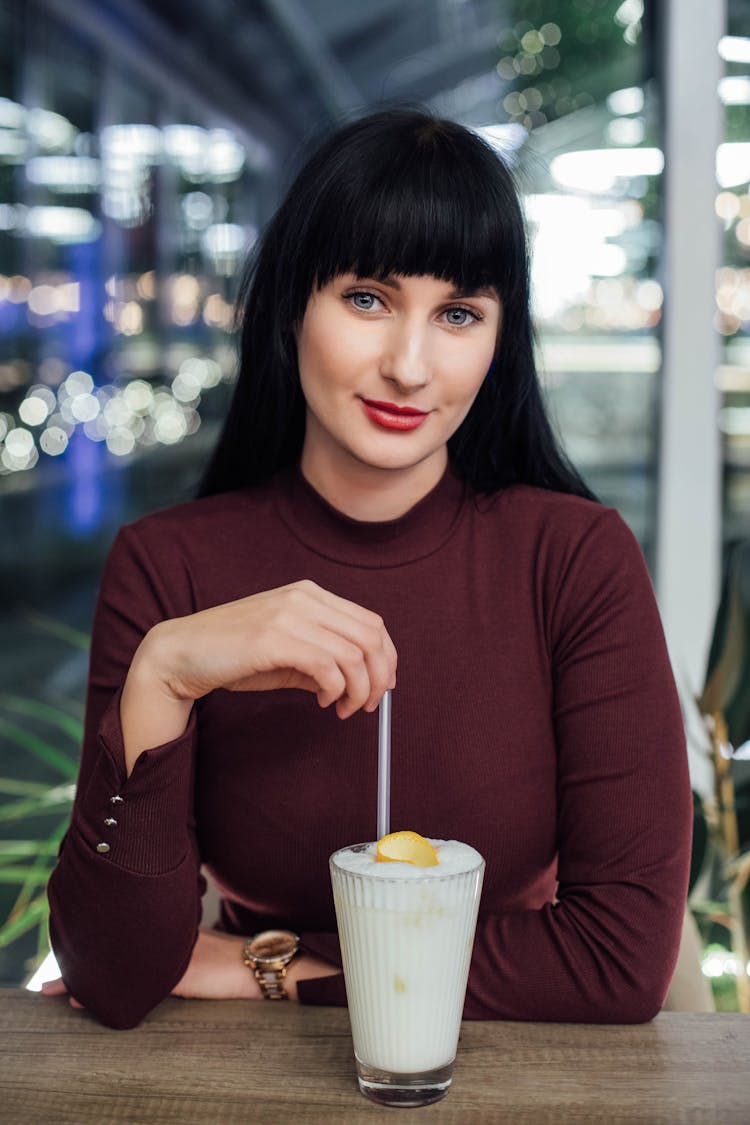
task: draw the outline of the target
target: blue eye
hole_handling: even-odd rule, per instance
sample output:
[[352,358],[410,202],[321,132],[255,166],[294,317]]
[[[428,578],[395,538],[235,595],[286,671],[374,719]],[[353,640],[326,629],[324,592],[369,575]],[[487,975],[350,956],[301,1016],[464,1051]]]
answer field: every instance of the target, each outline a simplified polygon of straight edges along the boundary
[[[450,322],[456,326],[463,326],[466,322],[465,318],[472,315],[467,309],[456,307],[447,310],[447,313],[450,319]],[[453,319],[456,314],[463,319],[459,320]]]
[[[366,291],[358,291],[346,295],[345,299],[353,303],[354,307],[364,311],[368,311],[372,310],[373,306],[372,302],[379,300],[375,295]],[[361,301],[370,303],[357,303]]]
[[[469,308],[458,306],[453,306],[446,309],[443,314],[448,317],[447,323],[453,327],[464,328],[483,319],[481,315]],[[367,312],[375,310],[375,302],[381,303],[381,299],[376,295],[368,291],[359,290],[342,295],[345,301],[358,310]]]
[[[449,319],[449,323],[453,326],[458,327],[464,327],[468,324],[481,321],[483,318],[477,313],[470,309],[464,307],[454,306],[445,311],[450,318],[455,314],[463,318],[462,320]],[[470,320],[465,319],[470,317]]]

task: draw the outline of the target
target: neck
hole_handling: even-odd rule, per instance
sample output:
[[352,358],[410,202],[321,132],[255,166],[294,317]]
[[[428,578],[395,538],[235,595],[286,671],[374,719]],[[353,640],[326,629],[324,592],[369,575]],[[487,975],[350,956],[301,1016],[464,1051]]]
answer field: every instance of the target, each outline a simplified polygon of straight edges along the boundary
[[435,487],[443,475],[447,465],[447,448],[443,448],[421,462],[407,468],[388,469],[370,465],[352,458],[347,458],[346,464],[339,463],[337,459],[313,457],[307,447],[303,447],[300,464],[302,474],[308,482],[328,503],[349,517],[360,521],[379,522],[397,519],[414,506]]

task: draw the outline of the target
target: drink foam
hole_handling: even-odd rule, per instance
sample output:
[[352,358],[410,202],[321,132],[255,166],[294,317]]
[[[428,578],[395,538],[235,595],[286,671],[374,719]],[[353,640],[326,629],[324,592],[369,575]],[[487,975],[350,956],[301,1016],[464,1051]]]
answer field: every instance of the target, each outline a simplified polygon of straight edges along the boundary
[[376,858],[377,842],[358,844],[337,851],[330,859],[340,868],[356,874],[379,878],[413,879],[436,878],[466,873],[478,867],[483,861],[479,852],[468,844],[453,840],[429,839],[429,843],[435,848],[438,856],[437,866],[425,867],[398,861],[378,862]]

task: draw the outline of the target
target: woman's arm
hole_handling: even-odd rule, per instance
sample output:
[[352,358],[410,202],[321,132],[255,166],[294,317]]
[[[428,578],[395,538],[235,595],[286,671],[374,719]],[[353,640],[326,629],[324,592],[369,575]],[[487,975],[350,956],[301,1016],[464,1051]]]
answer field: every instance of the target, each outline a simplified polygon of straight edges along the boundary
[[639,546],[626,524],[612,510],[604,510],[578,547],[558,587],[549,627],[553,681],[553,712],[558,756],[557,803],[558,873],[557,901],[537,910],[484,919],[478,929],[466,1008],[470,1017],[595,1022],[644,1022],[660,1010],[676,963],[685,904],[690,857],[692,807],[683,722],[651,582]]
[[193,816],[193,786],[196,733],[194,702],[214,689],[251,690],[296,687],[316,692],[321,707],[334,703],[341,719],[362,707],[374,711],[384,690],[394,682],[396,653],[381,618],[306,581],[197,612],[190,602],[189,581],[181,592],[168,582],[169,566],[152,561],[133,528],[118,536],[105,569],[93,630],[85,740],[71,825],[49,884],[50,935],[66,987],[77,1000],[110,1026],[132,1027],[175,987],[188,969],[200,919],[200,866]]
[[131,660],[120,702],[125,772],[129,778],[141,753],[154,744],[180,737],[186,728],[193,703],[214,690],[249,691],[298,688],[315,693],[322,708],[334,703],[339,718],[347,718],[362,706],[366,712],[375,710],[386,688],[395,686],[396,650],[380,616],[326,590],[311,581],[303,580],[180,617],[164,620],[149,630]]
[[68,991],[103,1022],[114,1027],[132,1027],[168,993],[186,971],[199,928],[202,885],[192,817],[192,776],[196,739],[194,715],[182,731],[160,743],[155,741],[128,775],[120,716],[120,698],[133,656],[150,628],[158,621],[189,609],[185,593],[164,582],[159,568],[130,528],[119,533],[105,565],[93,625],[85,729],[76,796],[70,825],[48,886],[51,943]]
[[[242,955],[246,939],[214,930],[200,930],[198,935],[187,970],[172,990],[171,995],[185,998],[206,999],[262,999],[260,988],[254,975],[245,964]],[[324,961],[302,953],[294,958],[286,973],[284,986],[289,999],[298,1001],[298,983],[311,979],[318,979],[338,974],[340,970]],[[43,982],[42,991],[47,997],[68,993],[62,978]],[[84,1006],[70,995],[70,1005],[76,1009]]]
[[[554,696],[553,710],[558,756],[557,792],[558,888],[556,901],[535,909],[499,915],[486,902],[481,905],[464,1014],[467,1018],[599,1022],[644,1022],[660,1010],[676,963],[685,904],[690,856],[692,809],[682,717],[651,584],[639,546],[620,517],[605,508],[582,541],[559,583],[549,625]],[[304,1002],[326,1004],[343,1002],[340,978],[303,983],[299,995]],[[339,964],[336,935],[303,935],[308,949]]]

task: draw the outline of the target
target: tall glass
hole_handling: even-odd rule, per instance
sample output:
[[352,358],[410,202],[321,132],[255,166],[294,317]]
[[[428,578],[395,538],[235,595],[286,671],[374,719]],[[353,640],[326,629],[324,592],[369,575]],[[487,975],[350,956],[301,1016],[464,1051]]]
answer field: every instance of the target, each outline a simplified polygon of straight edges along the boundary
[[376,844],[358,844],[335,852],[329,860],[359,1086],[363,1095],[382,1104],[406,1107],[427,1104],[444,1096],[451,1085],[485,864],[482,856],[467,844],[434,840],[440,863],[428,869],[404,863],[375,862]]

